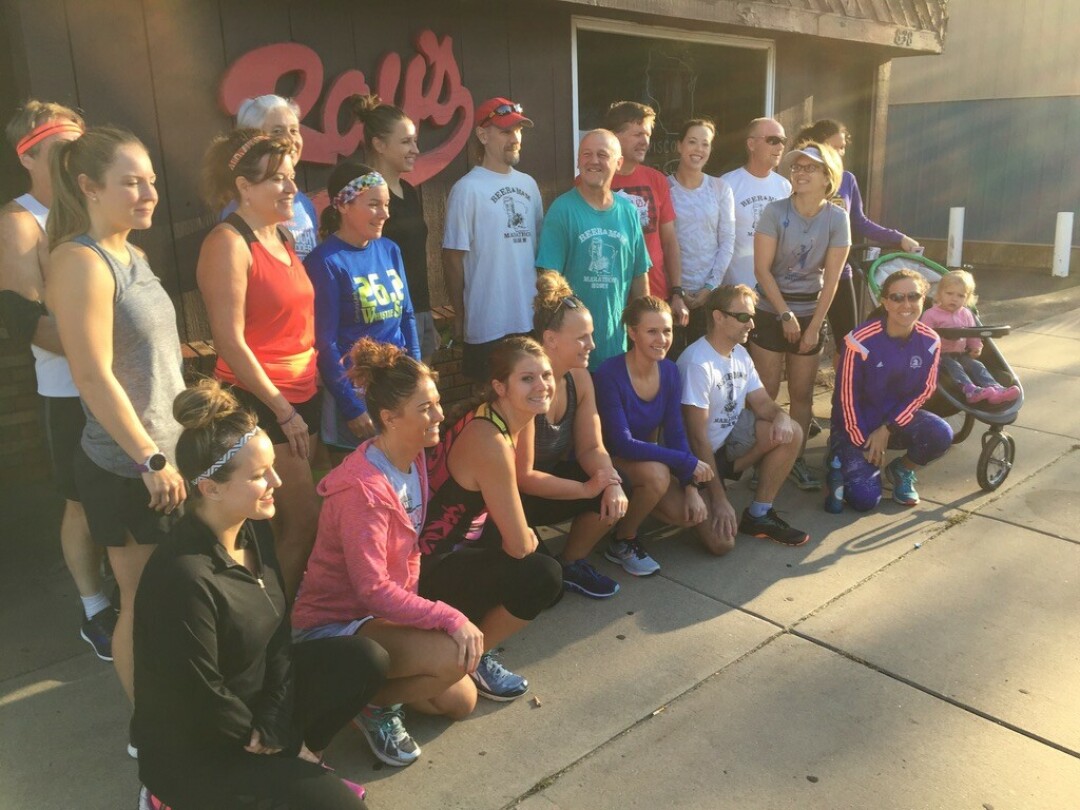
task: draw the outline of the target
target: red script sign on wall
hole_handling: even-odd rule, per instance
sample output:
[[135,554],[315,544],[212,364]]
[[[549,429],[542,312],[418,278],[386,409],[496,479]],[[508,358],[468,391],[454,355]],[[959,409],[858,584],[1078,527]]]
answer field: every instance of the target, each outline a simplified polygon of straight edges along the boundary
[[[453,53],[451,36],[440,38],[431,30],[421,30],[414,39],[415,54],[404,68],[401,56],[392,52],[382,56],[377,67],[375,92],[389,104],[396,100],[408,116],[419,125],[424,121],[441,128],[457,120],[445,142],[421,155],[407,178],[412,185],[420,184],[442,171],[465,146],[472,128],[474,107],[471,93],[462,85],[460,71]],[[295,97],[303,119],[317,104],[322,94],[324,71],[321,60],[314,50],[300,43],[276,43],[255,49],[240,57],[228,67],[221,82],[219,100],[225,110],[233,116],[244,99],[274,92],[278,81],[287,74],[299,73],[299,82]],[[321,130],[301,125],[305,144],[302,160],[333,166],[341,156],[353,155],[362,139],[362,124],[356,122],[344,133],[338,131],[339,110],[350,96],[371,93],[363,72],[350,68],[331,81],[323,100]]]

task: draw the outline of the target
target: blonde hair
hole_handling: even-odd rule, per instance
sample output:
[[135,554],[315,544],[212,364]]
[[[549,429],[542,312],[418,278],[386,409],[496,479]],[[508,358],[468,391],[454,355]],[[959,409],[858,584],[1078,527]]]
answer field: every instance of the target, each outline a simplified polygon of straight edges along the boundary
[[966,306],[974,306],[977,301],[977,296],[975,292],[976,286],[974,276],[969,272],[965,270],[951,270],[941,277],[937,283],[935,290],[935,296],[940,290],[958,286],[963,287],[967,296],[965,303]]
[[545,331],[560,331],[568,311],[575,310],[587,311],[585,304],[576,296],[565,277],[554,271],[539,273],[536,283],[537,294],[534,298],[534,313],[533,326],[536,339],[541,340]]
[[[32,131],[46,122],[54,120],[68,120],[82,128],[86,128],[84,119],[77,111],[57,103],[30,99],[20,106],[6,128],[6,136],[13,149],[17,147],[20,141]],[[24,153],[35,158],[40,148],[40,144],[36,144]]]

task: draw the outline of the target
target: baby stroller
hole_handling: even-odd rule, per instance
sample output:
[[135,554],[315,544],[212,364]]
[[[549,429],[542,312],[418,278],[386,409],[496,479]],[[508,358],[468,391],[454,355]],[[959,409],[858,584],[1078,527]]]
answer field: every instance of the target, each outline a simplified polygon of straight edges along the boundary
[[[954,428],[954,445],[964,441],[970,434],[977,420],[989,427],[982,437],[982,449],[976,469],[979,486],[986,491],[996,490],[1007,478],[1013,465],[1015,454],[1015,442],[1011,435],[1004,431],[1004,427],[1015,422],[1024,400],[1023,389],[1018,378],[999,351],[993,340],[1011,333],[1011,326],[982,326],[977,309],[971,307],[977,327],[971,328],[944,328],[936,330],[945,339],[980,338],[984,341],[980,359],[999,383],[1004,386],[1017,385],[1021,391],[1019,398],[1009,404],[991,405],[985,402],[970,405],[955,382],[945,374],[939,375],[936,391],[926,405],[928,410],[950,421]],[[882,284],[891,273],[904,268],[918,271],[932,286],[947,272],[946,268],[921,255],[908,253],[891,253],[874,258],[869,253],[861,263],[866,293],[874,307],[879,303]],[[962,424],[957,429],[955,420],[949,418],[963,414]],[[929,307],[934,303],[928,295],[924,306]]]

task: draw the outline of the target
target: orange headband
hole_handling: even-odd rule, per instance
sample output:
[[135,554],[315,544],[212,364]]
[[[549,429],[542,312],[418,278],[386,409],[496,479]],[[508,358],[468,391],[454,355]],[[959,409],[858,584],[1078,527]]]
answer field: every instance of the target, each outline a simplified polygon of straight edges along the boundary
[[250,138],[233,154],[228,163],[228,167],[230,171],[234,171],[242,158],[257,144],[271,139],[270,135],[260,134]]
[[69,132],[79,135],[83,134],[83,128],[73,121],[65,119],[50,119],[32,130],[17,143],[16,148],[17,155],[21,156],[50,136],[60,133]]

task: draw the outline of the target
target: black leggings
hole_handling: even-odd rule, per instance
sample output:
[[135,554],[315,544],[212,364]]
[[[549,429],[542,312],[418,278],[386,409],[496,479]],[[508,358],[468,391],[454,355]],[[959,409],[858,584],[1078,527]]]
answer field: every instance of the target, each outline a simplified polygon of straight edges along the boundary
[[[277,755],[255,755],[242,750],[187,761],[163,757],[159,762],[150,750],[140,750],[140,775],[149,790],[173,810],[363,810],[366,806],[342,781],[321,766],[296,758],[294,749]],[[383,683],[390,662],[384,649],[369,639],[357,635],[300,642],[292,647],[294,671],[294,720],[307,746],[314,751],[323,751],[337,732],[366,705]]]
[[[521,494],[521,501],[529,526],[550,526],[575,518],[580,514],[589,512],[600,515],[602,507],[602,497],[566,500],[545,498],[533,495]],[[590,477],[576,461],[559,461],[549,473],[558,478],[583,482],[589,481]],[[488,524],[493,526],[494,521],[488,520]]]
[[509,556],[500,548],[477,547],[457,550],[440,559],[425,558],[419,581],[419,594],[426,599],[442,601],[460,610],[476,625],[493,609],[501,604],[513,617],[530,622],[542,611],[551,606],[562,593],[562,567],[556,560],[538,551],[519,559]]
[[827,314],[837,352],[841,351],[845,336],[854,329],[857,324],[857,310],[852,276],[845,277],[841,276],[838,282],[837,289]]

